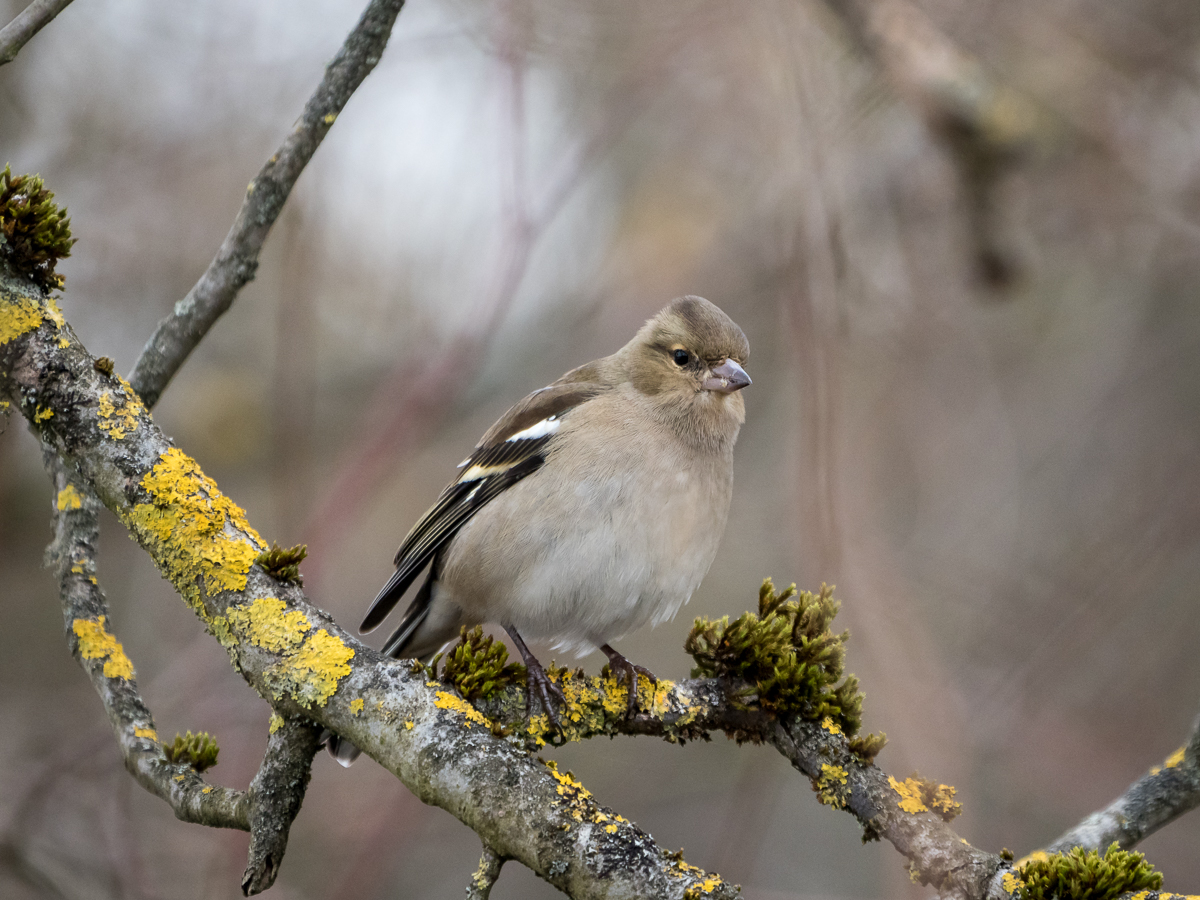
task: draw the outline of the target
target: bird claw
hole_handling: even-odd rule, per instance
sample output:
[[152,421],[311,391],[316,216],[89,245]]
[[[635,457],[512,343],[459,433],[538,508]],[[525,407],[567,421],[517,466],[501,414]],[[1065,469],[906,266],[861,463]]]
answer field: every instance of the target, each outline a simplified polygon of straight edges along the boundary
[[[555,729],[561,732],[561,725],[557,711],[556,705],[565,706],[567,701],[562,690],[546,673],[540,664],[534,659],[531,666],[527,659],[527,702],[526,711],[527,717],[532,717],[535,692],[538,697],[550,723]],[[553,702],[551,696],[557,703]]]
[[632,717],[638,712],[638,675],[644,676],[652,685],[656,685],[658,681],[657,677],[647,669],[631,662],[621,654],[607,645],[603,645],[599,648],[609,657],[609,667],[616,679],[620,682],[628,682],[627,716]]

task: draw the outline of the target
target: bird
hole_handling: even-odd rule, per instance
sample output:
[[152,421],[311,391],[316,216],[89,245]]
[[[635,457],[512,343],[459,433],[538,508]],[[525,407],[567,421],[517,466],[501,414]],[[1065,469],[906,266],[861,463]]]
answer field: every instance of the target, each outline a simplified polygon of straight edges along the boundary
[[[526,636],[581,655],[599,648],[608,658],[612,673],[628,686],[628,714],[635,714],[639,675],[655,683],[656,676],[617,653],[610,643],[647,624],[668,621],[691,596],[709,570],[725,528],[732,492],[734,446],[746,414],[741,390],[752,383],[745,369],[750,346],[740,326],[704,297],[678,297],[653,317],[617,352],[571,370],[510,408],[483,436],[452,481],[404,538],[394,559],[395,570],[366,612],[359,632],[371,632],[386,619],[423,570],[427,575],[382,650],[389,657],[427,659],[468,627],[488,623],[502,626],[520,654],[528,672],[527,711],[537,696],[553,724],[563,696],[524,641]],[[331,734],[328,749],[346,766],[359,752],[352,745]]]

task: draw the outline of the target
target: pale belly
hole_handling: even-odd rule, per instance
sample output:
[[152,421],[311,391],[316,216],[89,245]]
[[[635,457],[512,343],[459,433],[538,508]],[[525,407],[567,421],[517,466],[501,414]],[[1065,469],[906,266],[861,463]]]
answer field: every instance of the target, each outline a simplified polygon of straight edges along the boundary
[[546,492],[546,480],[538,486],[536,513],[530,516],[527,492],[533,491],[533,479],[518,483],[474,515],[447,549],[438,578],[445,595],[462,607],[466,620],[511,625],[527,638],[552,641],[582,654],[644,625],[668,620],[688,600],[708,570],[720,542],[730,498],[731,475],[725,462],[720,476],[675,470],[666,479],[653,480],[639,475],[623,460],[615,458],[582,480],[562,481],[562,490]]

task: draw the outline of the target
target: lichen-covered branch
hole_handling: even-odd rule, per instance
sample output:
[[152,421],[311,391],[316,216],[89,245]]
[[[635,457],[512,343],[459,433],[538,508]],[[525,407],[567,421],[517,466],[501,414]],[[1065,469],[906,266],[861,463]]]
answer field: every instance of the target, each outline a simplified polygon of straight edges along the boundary
[[[422,801],[445,808],[473,829],[501,857],[517,860],[574,898],[638,896],[667,898],[736,897],[737,888],[663,850],[632,823],[600,805],[578,781],[526,751],[523,745],[496,736],[480,712],[411,664],[388,659],[357,642],[308,601],[297,584],[272,578],[255,561],[266,547],[245,516],[190,459],[160,432],[134,390],[86,352],[45,294],[30,282],[0,271],[0,397],[16,406],[40,437],[120,520],[228,653],[239,673],[285,718],[307,717],[347,738],[404,782]],[[129,680],[113,670],[104,679],[105,690],[124,690]],[[125,658],[109,648],[104,663]],[[104,629],[103,647],[117,643]]]
[[26,43],[70,4],[73,0],[34,0],[9,23],[0,30],[0,65],[11,62]]
[[71,651],[87,673],[103,703],[127,769],[143,788],[167,802],[180,820],[209,826],[249,829],[250,798],[245,792],[212,785],[186,763],[171,764],[164,756],[152,715],[137,689],[133,664],[112,632],[106,598],[96,579],[95,544],[98,533],[97,515],[100,504],[88,487],[69,477],[53,449],[45,448],[55,487],[54,538],[46,554],[59,579],[66,631]]
[[479,866],[473,874],[467,888],[466,893],[467,900],[488,900],[491,890],[498,878],[505,860],[485,843],[483,847]]
[[381,57],[404,0],[372,0],[328,67],[319,86],[309,99],[295,127],[249,185],[246,196],[230,230],[204,274],[168,316],[159,322],[130,375],[130,384],[148,407],[153,407],[169,381],[219,317],[228,310],[242,287],[255,277],[260,251],[294,184],[357,87],[373,69]]
[[1091,814],[1048,846],[1044,852],[1059,853],[1076,846],[1091,849],[1103,849],[1115,842],[1122,848],[1130,848],[1176,818],[1200,805],[1200,717],[1198,717],[1187,742],[1132,785],[1106,808]]

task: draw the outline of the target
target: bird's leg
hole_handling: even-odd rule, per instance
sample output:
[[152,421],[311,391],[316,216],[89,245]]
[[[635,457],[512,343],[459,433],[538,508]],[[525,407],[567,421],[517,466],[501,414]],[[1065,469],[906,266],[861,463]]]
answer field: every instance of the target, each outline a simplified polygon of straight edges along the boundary
[[648,669],[632,663],[626,658],[607,644],[602,644],[599,649],[608,657],[611,670],[618,681],[627,681],[629,686],[628,699],[628,715],[633,716],[637,710],[638,674],[644,676],[653,684],[657,684],[658,679]]
[[527,689],[527,716],[532,714],[533,697],[536,689],[549,720],[556,730],[562,731],[557,714],[556,706],[551,700],[551,694],[562,704],[566,704],[565,694],[548,676],[540,663],[529,650],[521,637],[514,627],[505,625],[505,630],[512,640],[521,655],[528,674]]

